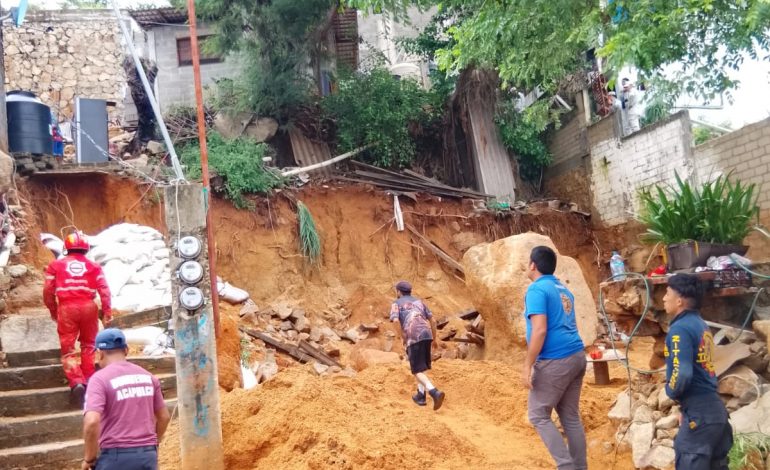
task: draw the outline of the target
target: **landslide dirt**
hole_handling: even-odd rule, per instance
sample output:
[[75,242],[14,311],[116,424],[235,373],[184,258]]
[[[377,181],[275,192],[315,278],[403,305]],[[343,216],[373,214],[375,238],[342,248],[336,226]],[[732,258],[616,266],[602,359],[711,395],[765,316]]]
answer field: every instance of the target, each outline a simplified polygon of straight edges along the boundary
[[[447,403],[439,412],[417,407],[409,400],[414,386],[406,365],[380,366],[366,369],[354,378],[314,376],[307,367],[288,361],[274,380],[251,392],[238,389],[222,394],[223,422],[228,468],[530,468],[553,468],[546,450],[526,420],[526,393],[519,384],[519,369],[499,363],[440,359],[431,376],[448,394]],[[409,279],[437,316],[451,315],[471,306],[468,293],[461,278],[406,232],[397,232],[392,223],[393,197],[364,187],[328,184],[254,199],[254,210],[237,210],[227,201],[216,198],[212,201],[219,274],[233,285],[246,289],[261,310],[281,300],[305,310],[308,317],[350,326],[385,319],[392,296],[392,286],[398,279]],[[32,207],[27,229],[29,241],[22,252],[26,263],[42,270],[52,257],[36,240],[40,231],[60,234],[63,226],[72,225],[93,234],[121,221],[150,225],[164,232],[162,204],[154,188],[126,178],[102,175],[85,178],[38,178],[21,183],[23,193]],[[559,251],[578,260],[594,293],[598,285],[594,239],[588,222],[578,215],[548,210],[499,218],[488,214],[475,217],[471,203],[418,195],[417,200],[400,197],[406,221],[456,259],[474,244],[532,230],[551,236]],[[614,466],[614,430],[605,416],[618,392],[625,386],[625,374],[613,369],[613,383],[605,388],[586,384],[582,410],[588,434],[591,467],[630,468],[628,455],[620,453]],[[220,382],[226,390],[237,380],[240,341],[237,335],[237,307],[223,307],[223,339],[219,341]],[[322,236],[323,251],[320,265],[310,268],[299,254],[294,198],[308,205]],[[162,448],[163,469],[177,469],[178,443],[173,426]],[[395,325],[384,324],[379,336]],[[394,349],[401,353],[400,340]]]
[[[259,388],[248,391],[238,389],[222,396],[222,417],[226,468],[248,469],[269,468],[304,469],[393,469],[416,468],[455,469],[554,469],[547,451],[526,419],[527,392],[519,385],[519,368],[495,362],[451,360],[439,360],[430,376],[448,394],[445,404],[439,412],[415,406],[410,398],[415,384],[405,364],[374,366],[353,377],[317,377],[299,366],[285,371]],[[586,382],[581,405],[588,442],[590,468],[633,469],[627,454],[614,455],[614,430],[605,417],[611,402],[624,385],[617,379],[613,385],[598,388]],[[160,449],[161,469],[176,469],[180,464],[177,424],[173,423]]]

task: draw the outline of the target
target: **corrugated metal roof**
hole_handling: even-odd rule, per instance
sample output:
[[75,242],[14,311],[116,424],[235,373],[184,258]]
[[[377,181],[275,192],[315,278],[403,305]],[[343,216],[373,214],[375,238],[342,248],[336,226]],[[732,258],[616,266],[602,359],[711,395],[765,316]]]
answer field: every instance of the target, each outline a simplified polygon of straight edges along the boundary
[[[332,155],[327,144],[314,142],[309,139],[300,131],[296,129],[291,129],[289,133],[290,138],[295,161],[300,167],[304,167],[331,159]],[[333,168],[331,165],[312,171],[317,175],[331,176]]]
[[188,19],[188,14],[186,9],[179,9],[172,7],[159,8],[142,10],[131,10],[129,13],[134,20],[143,28],[150,28],[164,24],[185,24]]

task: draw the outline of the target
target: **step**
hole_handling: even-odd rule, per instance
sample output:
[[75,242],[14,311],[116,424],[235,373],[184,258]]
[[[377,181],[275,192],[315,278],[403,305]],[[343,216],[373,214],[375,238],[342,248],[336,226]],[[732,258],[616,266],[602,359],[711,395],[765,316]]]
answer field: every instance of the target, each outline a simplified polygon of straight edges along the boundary
[[9,367],[21,367],[38,365],[55,364],[59,363],[61,353],[59,348],[54,349],[40,350],[35,351],[13,352],[5,352],[5,359]]
[[[74,410],[69,402],[70,390],[67,386],[37,390],[17,390],[0,392],[0,417],[15,417],[40,415],[65,412]],[[176,378],[174,374],[158,375],[165,399],[176,397]]]
[[[77,439],[81,438],[82,432],[82,411],[71,411],[55,414],[13,418],[0,418],[0,449],[8,449],[23,443],[29,446],[64,440]],[[178,400],[175,399],[167,399],[166,404],[172,414]]]
[[[57,359],[57,365],[46,365],[0,369],[0,391],[53,388],[62,386],[67,384],[62,368]],[[130,357],[129,361],[142,367],[156,375],[161,374],[173,373],[175,369],[175,356],[142,356]]]
[[33,445],[0,450],[0,468],[13,470],[47,469],[62,469],[77,468],[76,464],[83,459],[83,441],[79,439],[60,442]]
[[123,329],[133,328],[150,325],[165,328],[171,316],[171,307],[160,307],[140,312],[122,313],[116,312],[110,325],[111,327]]

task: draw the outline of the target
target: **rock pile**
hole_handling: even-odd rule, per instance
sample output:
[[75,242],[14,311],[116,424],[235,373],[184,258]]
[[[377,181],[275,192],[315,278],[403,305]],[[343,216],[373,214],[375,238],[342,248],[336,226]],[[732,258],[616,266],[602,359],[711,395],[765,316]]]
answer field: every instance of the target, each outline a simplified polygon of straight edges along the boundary
[[[757,338],[753,332],[743,332],[735,343],[717,347],[714,354],[718,377],[718,391],[728,411],[735,433],[759,432],[770,434],[770,381],[769,356],[766,342]],[[619,425],[617,437],[619,443],[631,449],[635,467],[667,469],[674,461],[673,441],[678,431],[679,407],[666,395],[664,383],[635,386],[632,399],[626,390],[620,394],[608,415],[611,420]]]

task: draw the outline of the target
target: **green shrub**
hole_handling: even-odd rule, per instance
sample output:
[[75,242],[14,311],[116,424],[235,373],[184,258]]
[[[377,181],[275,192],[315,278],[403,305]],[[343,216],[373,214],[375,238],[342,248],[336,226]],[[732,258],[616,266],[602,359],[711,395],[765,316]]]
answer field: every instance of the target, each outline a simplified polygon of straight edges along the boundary
[[550,123],[557,121],[550,113],[550,103],[546,100],[536,103],[523,112],[516,111],[512,101],[508,100],[498,106],[495,119],[504,146],[515,155],[519,164],[519,173],[522,178],[529,181],[535,181],[539,180],[541,173],[552,161],[552,157],[543,139],[543,133]]
[[355,74],[344,72],[340,75],[337,92],[324,98],[321,103],[323,110],[336,124],[339,153],[346,152],[368,144],[377,144],[364,153],[362,158],[377,166],[398,168],[408,165],[414,159],[416,146],[409,130],[410,125],[427,123],[436,118],[437,107],[435,97],[429,92],[421,88],[417,82],[409,79],[396,79],[385,67],[376,67],[369,71]]
[[300,249],[303,255],[312,264],[316,264],[320,261],[321,253],[321,240],[313,218],[308,208],[300,200],[297,203],[298,227],[299,231]]
[[729,467],[730,470],[764,470],[764,464],[762,456],[770,453],[770,436],[760,433],[739,433],[734,435],[734,443],[728,455]]
[[[210,171],[223,178],[225,195],[239,208],[249,207],[249,202],[244,198],[244,194],[255,193],[265,193],[283,184],[282,178],[265,167],[262,160],[267,154],[269,149],[268,145],[262,143],[258,144],[244,138],[226,139],[215,131],[209,131],[207,138]],[[194,141],[182,148],[180,157],[188,178],[198,180],[201,176],[200,151],[198,142]]]
[[640,221],[647,225],[646,239],[651,242],[661,242],[665,244],[677,243],[689,240],[727,244],[740,244],[750,231],[754,221],[758,221],[759,209],[757,202],[758,192],[755,184],[743,184],[739,181],[731,182],[728,176],[721,176],[705,184],[699,189],[694,189],[688,181],[684,181],[675,173],[676,186],[663,186],[657,185],[653,188],[642,190],[640,196],[642,207]]

